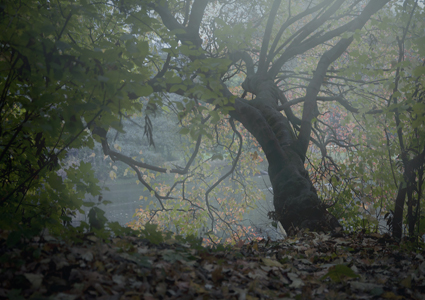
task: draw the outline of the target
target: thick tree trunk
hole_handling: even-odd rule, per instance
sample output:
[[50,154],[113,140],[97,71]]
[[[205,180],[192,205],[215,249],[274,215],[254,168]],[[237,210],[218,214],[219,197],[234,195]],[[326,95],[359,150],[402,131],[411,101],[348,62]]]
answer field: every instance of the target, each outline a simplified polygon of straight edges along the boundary
[[327,212],[318,196],[315,188],[312,183],[301,159],[298,154],[288,149],[287,152],[291,160],[285,164],[277,173],[272,170],[274,165],[280,164],[274,161],[269,161],[270,178],[273,186],[274,194],[275,219],[280,221],[285,230],[289,233],[296,228],[308,228],[313,231],[326,231],[335,229],[341,226],[335,217]]
[[291,235],[292,228],[308,228],[314,231],[331,230],[341,226],[335,217],[328,213],[321,202],[304,166],[305,153],[299,150],[298,142],[286,117],[274,107],[273,99],[277,94],[271,85],[265,83],[263,93],[257,94],[257,101],[246,101],[238,99],[235,104],[235,110],[231,115],[243,124],[246,129],[255,137],[263,149],[269,164],[268,170],[274,193],[274,202],[275,212],[271,214],[275,220],[280,221],[285,230]]

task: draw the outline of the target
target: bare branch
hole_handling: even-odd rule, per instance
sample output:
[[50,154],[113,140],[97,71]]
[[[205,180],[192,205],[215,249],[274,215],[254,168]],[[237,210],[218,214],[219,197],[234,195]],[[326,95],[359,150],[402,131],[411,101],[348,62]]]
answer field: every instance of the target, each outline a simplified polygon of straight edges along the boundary
[[169,52],[166,59],[166,60],[161,70],[162,71],[160,71],[155,75],[154,79],[160,78],[164,76],[169,67],[171,59],[171,56]]
[[239,160],[242,150],[243,141],[242,136],[237,130],[234,124],[234,122],[232,118],[228,120],[233,130],[239,138],[239,147],[237,155],[232,164],[232,168],[227,173],[222,176],[206,191],[205,195],[205,199],[207,206],[211,219],[213,219],[210,206],[208,197],[210,192],[216,187],[225,179],[231,174],[233,173]]
[[[309,84],[307,88],[300,132],[297,142],[297,148],[304,157],[307,151],[311,130],[311,120],[316,117],[318,113],[316,98],[324,79],[327,70],[332,62],[336,60],[347,48],[351,44],[353,37],[341,39],[337,44],[323,54],[319,61],[314,75],[312,80]],[[357,29],[361,29],[371,16],[386,4],[389,0],[377,0],[375,1],[371,1],[364,9],[358,18],[351,22],[352,26],[349,31],[353,32]]]
[[280,5],[281,4],[281,0],[274,0],[268,19],[263,39],[261,49],[259,60],[258,73],[264,73],[267,71],[268,65],[266,65],[266,57],[271,34],[274,23],[274,21]]
[[[323,1],[322,3],[312,8],[307,9],[301,13],[293,17],[288,19],[281,27],[274,40],[269,52],[269,56],[267,62],[269,63],[274,59],[275,55],[301,32],[301,29],[296,32],[284,42],[284,44],[280,46],[278,50],[276,52],[275,50],[279,41],[280,41],[282,35],[287,28],[294,23],[299,20],[310,14],[314,13],[325,5],[326,5],[326,1]],[[290,15],[290,10],[289,13]]]
[[195,149],[191,157],[185,167],[186,168],[168,169],[155,166],[134,160],[132,158],[117,152],[110,149],[107,139],[106,134],[106,130],[96,127],[95,127],[92,132],[97,135],[101,137],[101,141],[102,147],[104,154],[110,156],[113,161],[121,161],[125,163],[130,166],[136,166],[142,168],[151,170],[156,172],[165,173],[169,172],[178,174],[182,175],[187,174],[189,169],[195,158],[198,152],[201,143],[202,135],[199,136],[196,143]]
[[[283,105],[277,107],[278,110],[281,111],[286,109],[292,106],[305,101],[305,97],[301,97],[290,100]],[[320,97],[320,96],[315,99],[318,101],[324,101],[322,102],[331,101],[336,101],[340,102],[341,101],[345,101],[342,96],[324,97]]]
[[[358,29],[361,29],[371,16],[384,6],[390,0],[373,0],[375,1],[370,1],[359,16],[353,20],[339,27],[320,36],[315,35],[302,42],[302,40],[308,36],[307,31],[302,35],[304,38],[297,38],[293,41],[284,53],[274,62],[273,66],[268,73],[271,77],[275,77],[284,64],[291,58],[295,56],[303,53],[340,35],[346,32],[354,32]],[[319,26],[326,20],[320,18],[313,23]],[[329,11],[330,11],[335,8],[330,8]],[[311,28],[309,33],[313,32]],[[318,21],[322,21],[319,25]],[[313,28],[317,30],[317,27]]]

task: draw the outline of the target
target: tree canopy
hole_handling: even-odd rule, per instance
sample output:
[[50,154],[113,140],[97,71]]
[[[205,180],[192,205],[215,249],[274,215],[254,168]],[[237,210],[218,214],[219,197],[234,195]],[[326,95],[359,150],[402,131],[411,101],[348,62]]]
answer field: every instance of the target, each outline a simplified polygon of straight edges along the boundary
[[[57,224],[71,221],[68,212],[92,205],[91,228],[101,229],[106,221],[94,203],[83,202],[87,193],[100,198],[101,190],[89,160],[65,166],[72,149],[93,149],[99,142],[104,156],[111,158],[111,164],[123,162],[156,201],[149,208],[138,213],[132,228],[144,228],[147,222],[172,223],[169,229],[187,234],[198,234],[201,229],[213,241],[217,241],[217,227],[241,238],[247,231],[240,224],[243,213],[262,197],[247,175],[257,172],[259,160],[265,159],[274,195],[274,209],[269,215],[290,234],[301,228],[313,230],[336,230],[342,226],[359,226],[367,220],[376,227],[381,216],[386,214],[396,238],[401,238],[405,206],[409,235],[422,234],[423,171],[425,154],[424,113],[424,9],[417,1],[361,0],[286,1],[278,0],[208,1],[29,1],[1,3],[0,40],[0,122],[0,198],[2,226],[23,234],[31,227],[35,232],[46,226],[59,233],[64,229]],[[178,146],[173,136],[155,141],[155,120],[163,117],[178,127],[184,147],[174,163],[159,165],[153,159],[125,152],[114,142],[119,134],[139,127],[151,147],[171,141],[170,150]],[[174,184],[157,184],[165,176],[174,176]],[[222,169],[212,162],[227,160],[229,167]],[[88,223],[76,230],[89,230]],[[118,230],[115,223],[108,228]]]

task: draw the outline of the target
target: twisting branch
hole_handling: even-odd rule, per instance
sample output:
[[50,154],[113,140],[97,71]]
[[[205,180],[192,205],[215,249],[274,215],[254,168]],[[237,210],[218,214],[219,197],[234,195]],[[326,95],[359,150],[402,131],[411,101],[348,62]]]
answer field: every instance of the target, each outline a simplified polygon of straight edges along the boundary
[[273,78],[277,75],[282,67],[288,60],[296,55],[302,54],[309,50],[334,38],[337,37],[346,32],[353,32],[357,29],[361,29],[371,16],[384,6],[390,0],[375,0],[368,3],[360,15],[353,20],[343,25],[320,36],[313,35],[313,36],[304,41],[303,40],[312,32],[325,22],[326,20],[325,16],[336,8],[340,1],[336,2],[330,9],[319,18],[314,20],[310,24],[310,26],[314,27],[314,30],[307,26],[304,27],[304,33],[296,38],[288,47],[280,57],[274,62],[273,67],[269,70],[268,75]]
[[233,161],[232,166],[232,167],[227,173],[222,176],[206,191],[205,195],[205,199],[208,210],[213,223],[214,219],[212,215],[211,209],[209,201],[209,195],[212,190],[216,187],[225,179],[231,174],[233,173],[239,160],[240,156],[242,152],[243,139],[241,134],[237,130],[234,123],[233,118],[229,118],[229,124],[231,125],[232,129],[239,139],[239,147],[237,155]]
[[199,150],[202,138],[202,135],[199,136],[196,143],[195,149],[191,157],[184,168],[171,169],[163,168],[155,166],[141,162],[139,162],[127,156],[110,149],[106,135],[107,131],[105,129],[95,126],[92,133],[101,137],[101,141],[102,147],[104,154],[110,156],[113,161],[121,161],[130,166],[136,166],[142,168],[148,169],[156,172],[165,173],[169,172],[178,174],[182,175],[187,174],[190,167],[196,157]]
[[140,172],[137,167],[133,165],[129,165],[136,173],[139,181],[147,188],[149,192],[151,192],[153,191],[155,196],[160,204],[163,210],[164,209],[165,211],[165,206],[163,205],[162,200],[163,198],[147,183],[143,178]]
[[[331,63],[345,51],[351,43],[354,37],[340,39],[335,45],[323,54],[319,61],[314,75],[312,80],[309,84],[307,88],[302,118],[302,123],[297,142],[297,148],[304,157],[307,151],[311,132],[311,122],[318,114],[317,102],[316,98],[322,84],[327,71]],[[377,0],[369,2],[369,3],[362,12],[359,17],[347,24],[351,25],[346,30],[353,32],[357,29],[361,29],[370,17],[373,14],[385,5],[389,0]]]
[[272,30],[277,12],[281,3],[281,0],[274,0],[274,1],[271,8],[263,38],[260,55],[259,60],[258,73],[261,74],[265,73],[267,71],[268,65],[266,65],[266,58]]
[[[284,104],[277,107],[277,110],[281,111],[286,109],[292,106],[305,101],[306,97],[298,97],[300,98],[296,98],[289,101]],[[319,101],[324,101],[322,102],[331,101],[344,102],[344,101],[349,105],[347,101],[343,99],[343,97],[342,96],[322,97],[318,96],[320,97],[316,97],[316,100]],[[351,109],[355,110],[354,108]]]
[[162,69],[155,75],[154,79],[160,78],[164,76],[169,67],[171,59],[171,56],[169,52],[167,56],[167,57]]
[[[312,8],[307,9],[301,13],[291,18],[289,9],[289,17],[287,21],[283,24],[282,25],[274,40],[269,52],[268,63],[270,63],[281,49],[282,49],[291,41],[298,35],[301,29],[299,30],[290,37],[275,51],[277,45],[280,40],[282,35],[287,28],[294,23],[299,20],[310,14],[314,13],[315,12],[324,6],[328,4],[324,0],[323,2],[319,4]],[[290,4],[289,2],[289,6],[290,8]]]
[[255,73],[254,68],[254,64],[252,58],[247,52],[243,51],[236,51],[230,54],[230,59],[235,63],[240,60],[244,61],[246,66],[248,76],[253,76]]

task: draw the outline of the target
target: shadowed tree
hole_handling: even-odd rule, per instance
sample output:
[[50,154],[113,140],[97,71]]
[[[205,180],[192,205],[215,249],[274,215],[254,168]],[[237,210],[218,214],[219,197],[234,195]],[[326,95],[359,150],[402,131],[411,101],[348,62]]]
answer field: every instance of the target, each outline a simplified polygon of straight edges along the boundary
[[[327,75],[332,72],[331,66],[348,48],[356,31],[360,30],[372,16],[386,4],[389,0],[359,1],[305,1],[295,5],[290,1],[252,1],[240,2],[197,0],[193,1],[161,1],[147,2],[143,7],[156,15],[164,27],[154,35],[166,46],[161,49],[169,54],[155,76],[145,83],[157,93],[172,93],[214,105],[216,109],[238,121],[252,134],[261,146],[269,163],[268,172],[273,187],[275,212],[270,214],[274,219],[279,220],[287,231],[294,227],[316,230],[334,229],[340,225],[336,218],[329,213],[319,198],[305,168],[306,153],[312,138],[312,124],[319,116],[318,101],[338,101],[345,105],[341,96],[325,97],[320,93]],[[306,75],[307,85],[298,87],[297,96],[286,97],[285,84],[294,65],[301,64],[310,55],[314,56],[314,64],[310,72]],[[235,72],[243,72],[245,76],[240,96],[235,96],[225,83]],[[104,139],[105,154],[134,163],[110,149]],[[300,118],[294,113],[293,108],[297,104],[302,104]],[[145,164],[137,164],[152,170],[164,171]],[[177,169],[170,172],[183,174],[185,170]],[[174,84],[166,76],[175,77]]]
[[[94,147],[93,138],[102,143],[104,154],[131,167],[139,179],[160,202],[164,211],[169,212],[160,201],[171,200],[170,191],[160,195],[142,176],[141,169],[162,173],[186,174],[186,179],[172,185],[171,190],[191,176],[203,136],[213,136],[209,133],[222,120],[228,119],[229,131],[239,147],[234,157],[230,174],[234,171],[242,150],[242,137],[234,121],[241,123],[257,141],[263,150],[269,165],[268,172],[273,187],[275,212],[271,214],[288,231],[292,226],[315,230],[332,229],[340,226],[336,218],[328,213],[318,196],[305,168],[306,155],[310,142],[315,143],[325,155],[326,146],[315,138],[314,122],[322,117],[318,103],[322,101],[336,101],[345,107],[350,107],[343,92],[326,93],[327,80],[335,73],[333,64],[340,59],[364,26],[389,0],[324,0],[298,1],[264,0],[218,1],[202,0],[168,1],[126,0],[98,2],[84,1],[65,2],[59,1],[36,2],[29,0],[5,3],[0,10],[2,30],[0,34],[0,71],[4,80],[0,82],[0,177],[2,224],[32,224],[32,218],[60,221],[65,213],[64,208],[79,209],[87,192],[98,196],[100,192],[89,163],[71,166],[63,178],[57,173],[70,148]],[[160,108],[176,111],[182,129],[180,133],[188,133],[196,141],[194,151],[188,159],[186,166],[169,169],[138,161],[110,147],[106,132],[111,128],[122,131],[122,119],[143,111],[145,121],[144,132],[153,144],[151,118]],[[211,191],[223,181],[222,177],[206,190],[204,196],[209,218],[215,219],[209,201]],[[335,144],[350,145],[334,139]]]

